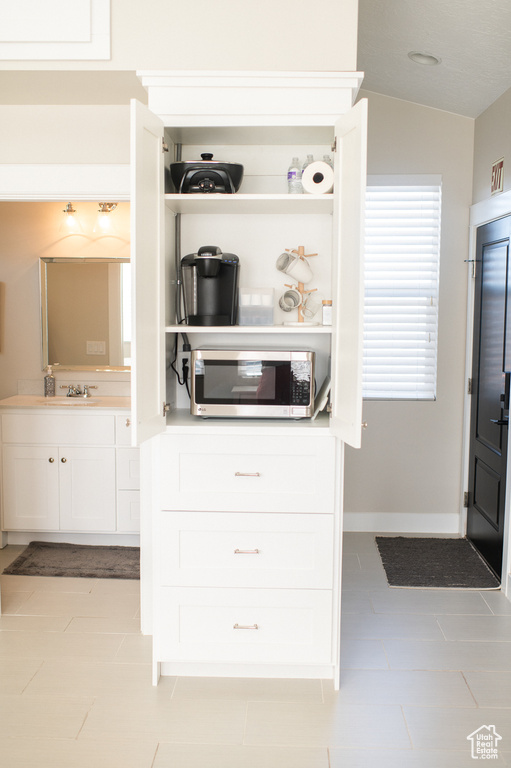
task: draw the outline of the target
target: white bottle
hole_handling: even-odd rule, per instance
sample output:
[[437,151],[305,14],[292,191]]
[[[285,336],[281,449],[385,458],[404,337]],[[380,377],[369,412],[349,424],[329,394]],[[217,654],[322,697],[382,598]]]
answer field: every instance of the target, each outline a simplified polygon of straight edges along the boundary
[[288,189],[288,193],[293,194],[303,194],[303,189],[301,179],[301,171],[298,157],[293,157],[292,162],[288,170],[287,175]]
[[55,397],[55,378],[52,372],[52,367],[50,364],[47,368],[47,374],[44,378],[44,397]]

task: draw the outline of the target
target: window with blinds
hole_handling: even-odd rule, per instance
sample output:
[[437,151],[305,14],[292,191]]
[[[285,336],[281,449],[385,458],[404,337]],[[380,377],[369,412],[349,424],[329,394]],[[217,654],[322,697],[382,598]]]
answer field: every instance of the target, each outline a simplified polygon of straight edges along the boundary
[[439,260],[440,247],[441,177],[408,177],[369,177],[366,198],[365,251],[365,286],[363,394],[365,398],[382,399],[436,399]]

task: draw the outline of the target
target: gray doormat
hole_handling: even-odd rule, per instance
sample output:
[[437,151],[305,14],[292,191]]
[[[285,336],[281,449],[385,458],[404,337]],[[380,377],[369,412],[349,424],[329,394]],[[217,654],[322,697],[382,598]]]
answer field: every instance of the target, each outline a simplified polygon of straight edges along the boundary
[[140,579],[140,551],[138,547],[80,545],[64,543],[40,542],[34,541],[2,572],[7,575],[15,575],[123,579]]
[[386,574],[389,586],[414,588],[491,590],[500,588],[500,582],[468,539],[464,538],[454,538],[376,537],[376,542]]

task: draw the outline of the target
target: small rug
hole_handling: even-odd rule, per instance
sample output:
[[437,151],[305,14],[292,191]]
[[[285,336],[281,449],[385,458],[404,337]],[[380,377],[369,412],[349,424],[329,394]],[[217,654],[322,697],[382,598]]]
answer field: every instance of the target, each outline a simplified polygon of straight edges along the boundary
[[500,582],[469,540],[465,538],[454,538],[376,537],[376,542],[390,587],[413,588],[491,590],[500,588]]
[[2,572],[7,575],[17,575],[86,578],[129,579],[140,579],[140,551],[138,547],[80,545],[65,543],[42,542],[34,541]]

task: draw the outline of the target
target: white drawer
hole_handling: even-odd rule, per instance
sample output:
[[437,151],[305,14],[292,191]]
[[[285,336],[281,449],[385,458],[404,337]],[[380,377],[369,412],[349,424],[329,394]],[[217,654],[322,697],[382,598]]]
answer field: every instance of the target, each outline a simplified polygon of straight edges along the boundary
[[117,487],[126,490],[138,490],[140,487],[140,456],[138,448],[118,448],[116,452]]
[[114,416],[98,416],[89,412],[83,414],[43,414],[39,415],[21,414],[2,414],[2,439],[4,443],[43,445],[55,444],[60,445],[84,444],[95,445],[113,445],[115,441],[114,422]]
[[330,589],[332,585],[333,533],[333,516],[317,514],[289,514],[180,512],[163,514],[160,542],[161,562],[161,584],[171,586],[260,587]]
[[161,439],[161,505],[163,509],[217,511],[310,512],[333,513],[335,478],[335,439],[327,437],[293,440],[272,436],[260,436],[184,435],[177,437],[166,435]]
[[289,590],[161,588],[160,625],[157,631],[156,652],[159,661],[179,661],[325,664],[331,662],[331,629],[332,593],[328,590]]
[[140,532],[140,492],[136,490],[119,490],[117,493],[117,532]]

